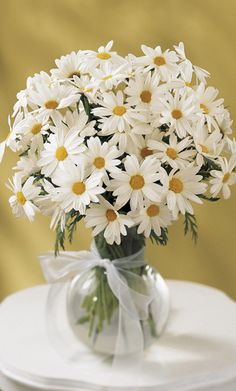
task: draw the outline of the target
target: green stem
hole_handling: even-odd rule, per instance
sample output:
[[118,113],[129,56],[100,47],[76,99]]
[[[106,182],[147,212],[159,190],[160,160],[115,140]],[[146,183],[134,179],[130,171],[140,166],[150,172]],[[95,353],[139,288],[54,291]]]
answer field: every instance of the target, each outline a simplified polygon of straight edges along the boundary
[[[88,332],[89,338],[93,336],[95,331],[96,335],[97,335],[103,330],[104,324],[110,325],[114,311],[118,308],[119,304],[118,300],[114,295],[108,283],[107,276],[105,269],[97,266],[94,270],[94,276],[95,280],[94,285],[94,289],[87,295],[85,297],[82,304],[85,312],[82,317],[78,321],[79,324],[88,322]],[[123,236],[120,245],[115,244],[109,245],[104,238],[103,232],[95,237],[95,243],[101,258],[107,258],[111,260],[126,257],[138,252],[144,245],[144,238],[136,233],[136,228],[130,228],[126,237]],[[148,321],[151,332],[153,336],[156,336],[155,324],[150,309],[149,310],[149,317]],[[131,270],[132,272],[140,276],[146,274],[146,267],[139,267]],[[139,287],[134,287],[134,281],[131,280],[126,282],[134,289],[139,291]]]

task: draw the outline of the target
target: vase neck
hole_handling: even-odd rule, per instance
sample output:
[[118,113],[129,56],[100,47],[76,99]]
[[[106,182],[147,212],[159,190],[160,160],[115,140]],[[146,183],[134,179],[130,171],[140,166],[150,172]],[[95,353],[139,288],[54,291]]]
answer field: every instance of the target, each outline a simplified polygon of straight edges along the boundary
[[[116,266],[123,268],[131,268],[131,264],[132,264],[132,268],[139,267],[146,265],[145,256],[145,247],[143,246],[140,250],[133,254],[122,257],[116,258],[112,260]],[[100,254],[96,245],[95,241],[92,241],[91,246],[91,251],[97,255],[100,256]]]
[[[131,228],[127,229],[127,235],[121,237],[121,242],[119,245],[115,243],[111,244],[111,245],[107,243],[104,237],[103,233],[101,233],[94,238],[97,250],[101,258],[107,258],[111,260],[129,257],[134,255],[140,252],[141,250],[144,251],[145,243],[144,237],[141,235],[137,234],[136,226]],[[140,255],[141,257],[141,252]]]

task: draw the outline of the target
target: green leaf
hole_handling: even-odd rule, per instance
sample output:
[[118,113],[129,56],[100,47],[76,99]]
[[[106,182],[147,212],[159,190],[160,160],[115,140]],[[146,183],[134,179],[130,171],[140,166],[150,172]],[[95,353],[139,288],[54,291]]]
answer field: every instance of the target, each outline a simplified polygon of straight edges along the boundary
[[64,241],[65,243],[65,230],[61,230],[61,225],[60,220],[57,225],[56,232],[55,250],[55,256],[57,256],[60,250],[61,249],[65,250]]
[[198,197],[208,201],[215,202],[221,199],[219,198],[221,197],[209,197],[203,194],[199,194],[201,195],[198,195]]
[[87,95],[81,94],[81,98],[80,99],[83,104],[84,108],[85,111],[90,121],[91,120],[93,119],[93,116],[91,112],[91,108],[92,108],[89,102],[87,97],[85,96]]
[[19,158],[20,157],[28,156],[28,152],[30,148],[29,146],[26,150],[19,154]]
[[89,315],[84,315],[84,316],[80,318],[77,322],[79,324],[83,324],[88,322],[90,318]]
[[166,124],[162,124],[159,128],[159,130],[163,132],[167,132],[169,130],[169,126]]
[[33,174],[33,175],[35,179],[34,182],[37,181],[41,181],[39,180],[44,179],[44,175],[43,174],[42,175],[40,171]]
[[205,165],[207,165],[208,169],[211,170],[221,170],[219,165],[213,160],[206,157],[204,157]]
[[[88,122],[94,120],[96,120],[97,122],[97,117],[92,113],[92,109],[93,109],[100,106],[89,102],[88,98],[83,94],[81,94],[81,96],[80,100],[82,103],[84,107],[84,109],[88,117]],[[96,124],[95,127],[96,129]]]
[[196,245],[196,243],[198,238],[198,230],[197,223],[196,219],[194,215],[187,212],[185,213],[184,228],[184,232],[185,236],[188,232],[191,232],[192,236],[192,239]]
[[48,128],[47,133],[43,134],[43,142],[46,143],[49,137],[53,132],[49,129]]
[[68,239],[70,243],[72,243],[74,234],[76,230],[77,224],[83,217],[83,215],[80,215],[80,213],[76,211],[73,210],[68,216],[67,231],[68,229]]
[[219,165],[213,160],[210,159],[206,157],[204,157],[204,164],[201,169],[198,173],[198,174],[203,176],[204,180],[205,178],[209,178],[211,176],[210,173],[213,170],[221,170]]
[[161,234],[160,236],[156,235],[156,234],[152,229],[150,236],[150,238],[153,244],[154,241],[157,245],[167,245],[168,239],[168,230],[169,229],[161,227]]

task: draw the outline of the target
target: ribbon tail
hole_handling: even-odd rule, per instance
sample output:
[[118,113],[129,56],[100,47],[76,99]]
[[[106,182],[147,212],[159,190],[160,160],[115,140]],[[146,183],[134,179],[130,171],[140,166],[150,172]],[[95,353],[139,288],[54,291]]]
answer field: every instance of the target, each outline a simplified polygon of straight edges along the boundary
[[72,278],[98,265],[99,265],[100,259],[95,257],[94,253],[87,251],[81,251],[79,252],[63,252],[56,257],[53,252],[49,252],[44,254],[39,257],[40,264],[45,278],[47,282],[51,283],[56,282],[64,282],[72,280]]
[[119,306],[118,330],[114,355],[123,355],[128,353],[126,352],[133,353],[135,348],[135,353],[141,353],[144,349],[144,341],[142,328],[140,320],[136,318],[131,317],[129,313],[121,306]]
[[[125,382],[124,373],[128,373],[130,378],[134,378],[136,379],[142,376],[143,363],[144,361],[143,357],[144,351],[144,341],[142,327],[140,321],[131,317],[121,305],[119,308],[119,317],[118,330],[114,354],[110,372],[111,379],[116,379],[116,387],[126,388],[127,384]],[[112,391],[114,387],[108,387],[108,391]],[[138,391],[139,387],[136,387],[131,390]],[[140,385],[141,383],[142,377],[140,380]],[[133,350],[135,345],[135,351]]]

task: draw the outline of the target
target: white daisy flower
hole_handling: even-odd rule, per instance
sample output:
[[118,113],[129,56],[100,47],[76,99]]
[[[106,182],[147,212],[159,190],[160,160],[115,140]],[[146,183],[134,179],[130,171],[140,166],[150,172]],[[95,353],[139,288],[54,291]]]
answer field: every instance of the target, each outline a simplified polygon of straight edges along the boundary
[[77,53],[73,51],[73,52],[64,56],[61,56],[60,59],[56,59],[55,61],[57,68],[51,70],[51,74],[53,78],[56,78],[60,80],[67,79],[73,79],[74,76],[80,76],[81,74],[81,54],[82,53],[78,52]]
[[231,155],[236,155],[236,140],[235,138],[231,139],[229,137],[225,136],[225,146],[227,149],[227,151],[229,151]]
[[235,171],[236,163],[236,154],[233,154],[228,162],[226,158],[219,158],[218,164],[219,162],[220,166],[220,170],[212,170],[210,173],[213,178],[209,181],[212,186],[211,185],[210,192],[214,198],[215,197],[222,191],[222,192],[224,199],[228,199],[231,195],[230,186],[236,183],[236,175]]
[[[156,131],[158,130],[159,132],[159,129],[157,129],[160,124],[156,125],[158,120],[156,115],[154,119],[151,115],[150,117],[150,124],[149,122],[135,121],[132,127],[133,134],[134,133],[140,135],[146,135],[151,134]],[[154,120],[155,122],[155,123],[153,122]]]
[[111,63],[109,63],[105,62],[105,64],[99,68],[96,68],[92,71],[91,72],[94,79],[97,87],[102,93],[113,89],[113,87],[117,87],[117,86],[120,82],[124,81],[127,75],[126,74],[127,64],[116,67]]
[[86,223],[86,227],[89,228],[93,227],[93,236],[97,236],[100,232],[104,231],[104,238],[106,239],[107,243],[111,245],[115,242],[116,244],[120,245],[121,241],[121,235],[126,236],[127,232],[126,227],[130,227],[134,224],[131,218],[124,214],[119,213],[119,208],[115,207],[107,201],[102,197],[99,197],[99,204],[92,204],[86,211],[85,221]]
[[14,104],[12,117],[14,117],[22,110],[25,112],[27,112],[28,98],[28,93],[27,89],[24,89],[17,93],[17,100],[15,104]]
[[[174,45],[174,47],[180,59],[183,60],[179,65],[179,66],[181,69],[184,62],[188,62],[191,64],[194,71],[196,75],[197,80],[199,80],[199,82],[203,82],[205,85],[206,81],[205,79],[210,76],[210,73],[202,68],[199,67],[195,65],[192,65],[188,59],[186,58],[184,46],[183,42],[180,42],[178,46],[176,45]],[[188,80],[187,83],[191,83],[191,80]],[[188,67],[190,71],[190,67],[188,65]],[[182,72],[181,73],[182,75]]]
[[168,176],[166,171],[162,169],[161,183],[163,184],[164,190],[166,194],[167,203],[168,207],[173,213],[174,218],[177,218],[179,211],[183,214],[186,212],[193,214],[193,209],[190,201],[193,201],[199,204],[202,204],[202,200],[197,195],[204,193],[206,190],[207,185],[204,183],[198,183],[202,180],[202,176],[197,174],[199,167],[190,167],[178,170],[173,169]]
[[111,51],[113,45],[113,41],[112,40],[108,42],[106,46],[103,46],[99,47],[97,52],[95,51],[87,51],[87,53],[81,65],[83,71],[87,71],[89,72],[96,68],[96,67],[103,66],[105,62],[110,62],[118,66],[124,63],[124,59],[120,56],[115,51]]
[[78,132],[73,129],[68,131],[68,127],[61,123],[60,127],[56,127],[55,133],[51,134],[46,142],[42,151],[39,158],[38,165],[42,168],[41,173],[47,177],[51,176],[57,168],[63,168],[67,165],[71,163],[78,164],[82,158],[81,153],[85,151],[86,147],[84,143],[84,139],[78,136]]
[[179,42],[179,44],[177,45],[173,45],[176,52],[179,58],[179,59],[184,60],[186,60],[186,57],[184,44],[183,42]]
[[125,59],[127,63],[127,73],[126,77],[129,78],[130,78],[134,77],[138,67],[140,70],[140,65],[137,61],[137,57],[134,55],[129,53],[125,58]]
[[187,137],[178,142],[177,135],[171,134],[167,143],[163,141],[152,140],[152,139],[148,141],[148,147],[153,151],[153,155],[160,159],[162,163],[167,163],[174,169],[186,167],[192,159],[195,154],[196,154],[195,150],[191,149],[185,150],[192,144],[192,139],[189,137]]
[[139,135],[137,135],[138,139],[138,143],[133,145],[133,148],[129,150],[130,154],[135,154],[139,161],[143,161],[146,158],[153,155],[154,151],[148,146],[150,140],[155,140],[159,141],[162,140],[163,134],[158,130],[160,129],[154,129],[151,134],[143,135],[145,136]]
[[66,221],[66,213],[61,207],[59,203],[52,200],[53,195],[54,197],[55,191],[55,186],[51,183],[45,179],[42,180],[42,185],[44,190],[47,194],[40,196],[36,203],[39,208],[41,213],[46,216],[51,216],[50,229],[55,230],[60,222],[60,227],[61,231],[63,231],[65,227]]
[[202,82],[198,87],[196,91],[195,96],[198,102],[201,112],[197,114],[200,118],[203,124],[206,122],[209,129],[211,132],[212,127],[219,130],[219,126],[216,120],[216,116],[223,114],[224,110],[223,106],[222,105],[224,101],[224,99],[219,99],[215,100],[218,94],[218,90],[213,87],[206,87]]
[[111,182],[111,187],[114,196],[117,196],[116,204],[121,207],[130,201],[131,210],[135,210],[142,207],[145,199],[156,202],[159,202],[161,199],[162,187],[156,183],[160,178],[161,176],[159,172],[159,164],[157,160],[150,157],[151,158],[146,159],[140,164],[135,154],[127,157],[124,163],[125,171],[119,170],[111,173],[111,177],[114,178]]
[[127,101],[130,105],[135,106],[137,110],[142,109],[140,110],[149,108],[153,100],[154,93],[158,86],[160,81],[160,77],[156,74],[151,75],[153,74],[150,72],[143,74],[137,73],[134,79],[130,79],[128,84],[124,91],[127,95]]
[[51,194],[46,194],[48,195],[41,196],[37,201],[37,205],[40,210],[41,213],[45,216],[50,216],[51,218],[50,225],[50,229],[51,229],[55,231],[60,223],[60,230],[62,231],[65,229],[66,225],[66,213],[57,202],[53,202],[51,198]]
[[169,133],[176,131],[177,135],[181,138],[186,137],[187,134],[192,134],[192,126],[193,122],[197,119],[195,112],[196,110],[193,101],[194,97],[192,96],[194,95],[186,96],[186,94],[180,95],[178,89],[173,96],[169,93],[163,98],[153,104],[153,110],[158,112],[161,114],[160,123],[163,124],[168,124],[170,127]]
[[95,103],[97,102],[96,94],[98,87],[96,84],[96,80],[93,78],[92,78],[86,74],[87,75],[81,75],[79,78],[78,76],[74,76],[72,84],[73,84],[79,93],[85,95],[88,99],[90,102]]
[[14,216],[19,217],[26,216],[30,221],[34,221],[35,213],[39,210],[34,203],[35,199],[38,197],[41,190],[40,187],[36,187],[33,183],[34,181],[34,177],[29,177],[23,185],[22,182],[23,178],[21,174],[18,173],[14,175],[12,182],[9,178],[9,186],[7,183],[7,187],[15,194],[9,198],[9,202],[12,209]]
[[66,225],[66,214],[64,210],[58,205],[54,204],[54,209],[53,213],[49,214],[51,215],[50,228],[51,229],[55,231],[57,229],[59,222],[60,224],[60,230],[62,231],[65,229]]
[[23,113],[19,112],[16,116],[14,120],[13,125],[11,125],[11,119],[9,115],[8,119],[8,123],[10,130],[9,134],[8,135],[5,140],[0,143],[0,164],[2,160],[5,152],[5,148],[8,147],[14,152],[18,151],[20,147],[19,141],[17,140],[20,134],[21,130],[24,125],[25,121],[23,117]]
[[19,171],[25,178],[25,176],[29,176],[36,173],[40,171],[40,168],[38,164],[38,156],[35,152],[34,150],[30,149],[29,150],[26,156],[21,156],[19,160],[17,161],[17,165],[12,169]]
[[39,148],[41,148],[43,144],[43,135],[47,133],[47,131],[49,128],[49,116],[44,113],[36,115],[29,113],[27,117],[25,119],[20,130],[21,136],[21,141],[20,143],[23,150],[27,148],[32,141],[34,142],[34,146],[38,145]]
[[130,104],[124,103],[125,99],[124,95],[122,91],[118,91],[116,95],[112,92],[103,94],[103,101],[99,102],[102,107],[95,108],[92,111],[95,116],[102,117],[99,119],[101,132],[102,135],[109,135],[114,133],[118,131],[122,132],[126,130],[129,130],[135,119],[140,120],[145,120],[144,116],[138,113],[132,108]]
[[14,105],[14,109],[13,118],[17,112],[21,111],[25,112],[24,113],[26,117],[30,112],[35,111],[39,112],[39,105],[35,103],[30,99],[31,93],[35,93],[37,90],[37,86],[42,84],[43,85],[49,88],[56,84],[52,79],[48,73],[41,71],[40,73],[36,73],[33,77],[28,77],[27,80],[26,85],[26,89],[21,91],[20,92],[17,96],[18,100],[15,106]]
[[210,77],[210,73],[206,70],[198,66],[194,65],[193,64],[193,68],[197,79],[200,83],[204,83],[205,85],[207,83],[206,78],[209,78]]
[[[181,62],[179,65],[180,72],[181,78],[183,82],[183,87],[192,88],[193,86],[193,78],[194,74],[193,67],[192,63],[188,60],[186,58],[186,60]],[[179,80],[178,78],[177,80]]]
[[226,109],[224,109],[222,113],[218,115],[216,115],[216,119],[220,129],[221,133],[225,135],[232,134],[232,127],[233,121],[230,117],[230,114],[228,110]]
[[92,137],[87,140],[87,146],[88,148],[86,152],[86,160],[92,172],[99,172],[103,174],[102,179],[106,185],[109,183],[109,178],[107,172],[111,172],[115,170],[116,166],[120,164],[120,160],[116,159],[122,154],[115,146],[109,146],[108,142],[101,143],[100,139],[97,137],[94,138]]
[[70,130],[76,132],[79,136],[83,138],[88,137],[95,135],[97,131],[94,127],[96,123],[96,121],[92,121],[88,122],[89,120],[87,115],[84,110],[80,112],[79,114],[77,110],[72,111],[68,110],[67,109],[63,122],[65,122]]
[[78,93],[76,88],[72,86],[65,86],[58,84],[53,83],[51,86],[41,83],[37,83],[34,90],[29,90],[29,102],[34,104],[38,106],[40,111],[52,116],[54,111],[60,109],[68,107],[78,101]]
[[222,135],[220,131],[221,130],[215,130],[211,133],[209,134],[208,128],[204,125],[202,125],[198,123],[195,131],[193,137],[195,145],[197,151],[197,155],[196,159],[197,165],[201,167],[204,163],[204,156],[211,159],[216,159],[220,154],[223,148],[224,144],[224,142],[222,142]]
[[123,153],[128,153],[128,154],[132,153],[135,149],[135,147],[137,147],[140,145],[139,140],[139,135],[137,135],[133,128],[131,128],[120,133],[119,131],[115,132],[109,140],[108,143],[111,146],[118,146],[118,149]]
[[90,175],[85,169],[83,163],[79,164],[81,165],[76,166],[72,164],[67,166],[62,170],[58,170],[53,178],[53,183],[60,187],[54,188],[54,195],[52,195],[52,200],[59,203],[60,207],[67,213],[73,209],[80,212],[80,214],[84,215],[87,206],[92,202],[99,202],[98,194],[104,193],[105,189],[99,186],[101,179],[102,173],[94,173]]
[[28,93],[32,90],[33,90],[37,89],[37,85],[42,84],[47,86],[50,87],[57,84],[51,77],[47,72],[43,71],[39,72],[41,73],[35,73],[33,77],[31,77],[31,76],[27,78],[27,87]]
[[139,225],[137,231],[138,235],[144,233],[145,237],[149,237],[152,230],[154,231],[157,236],[161,236],[161,228],[165,228],[170,225],[173,218],[167,206],[163,203],[155,203],[147,202],[144,207],[138,210],[129,212],[129,216],[134,220],[135,224]]
[[159,74],[162,81],[168,81],[172,77],[177,76],[178,72],[178,68],[177,64],[178,58],[177,54],[173,51],[169,51],[169,49],[163,52],[160,46],[158,46],[154,49],[149,47],[145,45],[142,45],[141,48],[145,56],[138,58],[139,63],[145,66],[148,66],[147,70],[151,69],[155,69],[158,74]]

